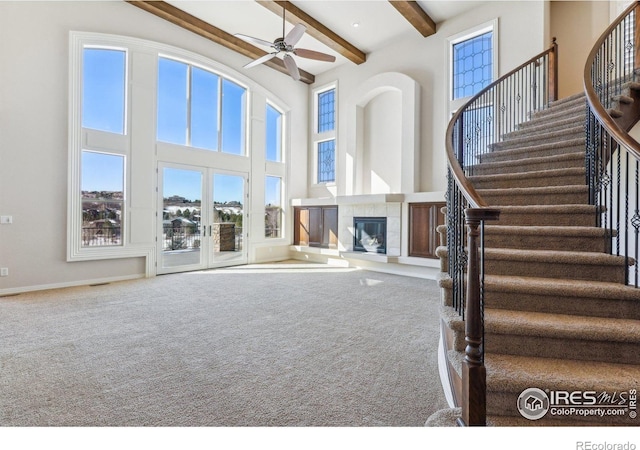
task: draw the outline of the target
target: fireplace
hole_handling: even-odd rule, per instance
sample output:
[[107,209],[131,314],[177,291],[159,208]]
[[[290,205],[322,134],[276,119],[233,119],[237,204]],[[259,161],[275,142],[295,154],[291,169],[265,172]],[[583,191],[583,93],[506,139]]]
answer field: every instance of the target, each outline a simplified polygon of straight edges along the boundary
[[354,227],[354,242],[353,247],[354,251],[375,253],[386,254],[386,235],[387,217],[354,217],[353,221]]

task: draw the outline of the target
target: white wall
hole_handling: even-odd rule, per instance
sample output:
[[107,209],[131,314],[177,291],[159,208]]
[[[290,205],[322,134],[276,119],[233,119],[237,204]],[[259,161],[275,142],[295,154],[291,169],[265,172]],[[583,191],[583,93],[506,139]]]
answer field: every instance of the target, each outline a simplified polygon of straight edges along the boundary
[[609,24],[609,1],[553,1],[550,8],[551,16],[550,23],[551,35],[557,37],[559,60],[559,98],[563,98],[576,93],[583,91],[584,71],[585,62],[594,44]]
[[[543,1],[498,1],[485,3],[455,18],[438,25],[436,34],[425,38],[413,30],[403,38],[391,43],[386,47],[368,55],[367,62],[361,65],[346,64],[315,77],[317,87],[339,79],[338,107],[339,113],[338,137],[339,152],[343,152],[347,141],[348,114],[343,113],[346,106],[350,101],[350,93],[358,90],[359,86],[376,75],[387,72],[399,72],[412,78],[420,84],[421,97],[420,101],[421,119],[420,127],[421,142],[419,187],[421,191],[443,191],[446,186],[445,130],[448,122],[446,102],[448,86],[446,52],[447,38],[470,28],[498,18],[499,22],[499,73],[503,74],[547,48],[551,41],[547,35],[548,4]],[[332,196],[331,192],[321,186],[309,186],[309,196],[318,198]],[[344,168],[338,167],[338,195],[345,195]],[[401,157],[397,154],[388,157]]]
[[[68,133],[69,31],[86,31],[129,36],[168,44],[191,51],[240,71],[248,59],[158,18],[124,2],[4,2],[0,3],[0,145],[0,215],[13,215],[13,225],[0,225],[0,267],[9,267],[9,276],[0,278],[0,293],[35,288],[52,287],[142,276],[145,270],[143,258],[67,263],[66,258]],[[308,87],[266,67],[255,67],[245,74],[268,89],[290,107],[296,114],[291,114],[290,159],[292,167],[307,167]],[[306,197],[306,173],[290,169],[288,191],[292,197]],[[286,248],[269,250],[273,243],[255,245],[254,256],[286,254]]]
[[396,151],[401,148],[402,140],[401,116],[402,100],[401,94],[396,91],[386,91],[373,98],[364,108],[363,127],[363,194],[401,193],[401,158],[389,158],[389,151]]

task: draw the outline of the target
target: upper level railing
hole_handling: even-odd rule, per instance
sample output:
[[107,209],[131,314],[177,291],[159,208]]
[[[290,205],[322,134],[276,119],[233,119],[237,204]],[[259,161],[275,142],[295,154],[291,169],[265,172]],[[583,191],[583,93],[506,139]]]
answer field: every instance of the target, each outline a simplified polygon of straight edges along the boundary
[[607,29],[595,44],[586,62],[584,73],[584,84],[588,105],[586,125],[587,137],[587,152],[586,165],[591,205],[598,206],[595,224],[612,232],[606,234],[610,253],[625,257],[628,269],[626,283],[638,287],[640,274],[638,265],[639,253],[639,233],[640,225],[639,200],[640,144],[629,134],[640,118],[640,85],[636,84],[640,73],[640,24],[638,20],[640,12],[640,2],[633,2]]
[[[447,128],[446,145],[448,164],[447,222],[448,273],[452,281],[452,305],[465,320],[466,334],[466,348],[462,374],[463,392],[461,425],[486,425],[486,384],[483,347],[484,334],[483,307],[483,262],[484,258],[483,229],[485,220],[497,220],[500,211],[489,206],[474,188],[468,177],[474,174],[481,155],[491,151],[491,145],[501,140],[503,135],[516,130],[519,124],[528,120],[533,112],[544,109],[557,98],[557,47],[555,39],[551,47],[500,78],[481,91],[455,113]],[[465,240],[465,229],[469,234]]]

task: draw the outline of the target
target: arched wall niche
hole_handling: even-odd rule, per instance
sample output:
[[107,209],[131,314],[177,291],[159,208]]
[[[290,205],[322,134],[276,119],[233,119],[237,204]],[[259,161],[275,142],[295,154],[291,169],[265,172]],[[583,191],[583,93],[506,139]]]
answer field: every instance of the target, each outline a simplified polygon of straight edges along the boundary
[[340,167],[344,167],[345,195],[360,195],[394,193],[412,193],[418,191],[419,161],[420,85],[404,73],[388,72],[374,76],[363,83],[352,93],[346,104],[347,124],[347,144]]

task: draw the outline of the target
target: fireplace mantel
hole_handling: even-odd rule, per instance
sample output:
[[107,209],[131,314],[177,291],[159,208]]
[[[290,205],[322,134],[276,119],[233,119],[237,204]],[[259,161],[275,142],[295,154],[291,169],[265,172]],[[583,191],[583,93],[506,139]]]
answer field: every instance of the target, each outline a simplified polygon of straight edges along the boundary
[[405,194],[371,194],[367,195],[360,195],[340,196],[336,197],[336,203],[339,205],[370,204],[393,203],[399,203],[403,202],[405,198]]

